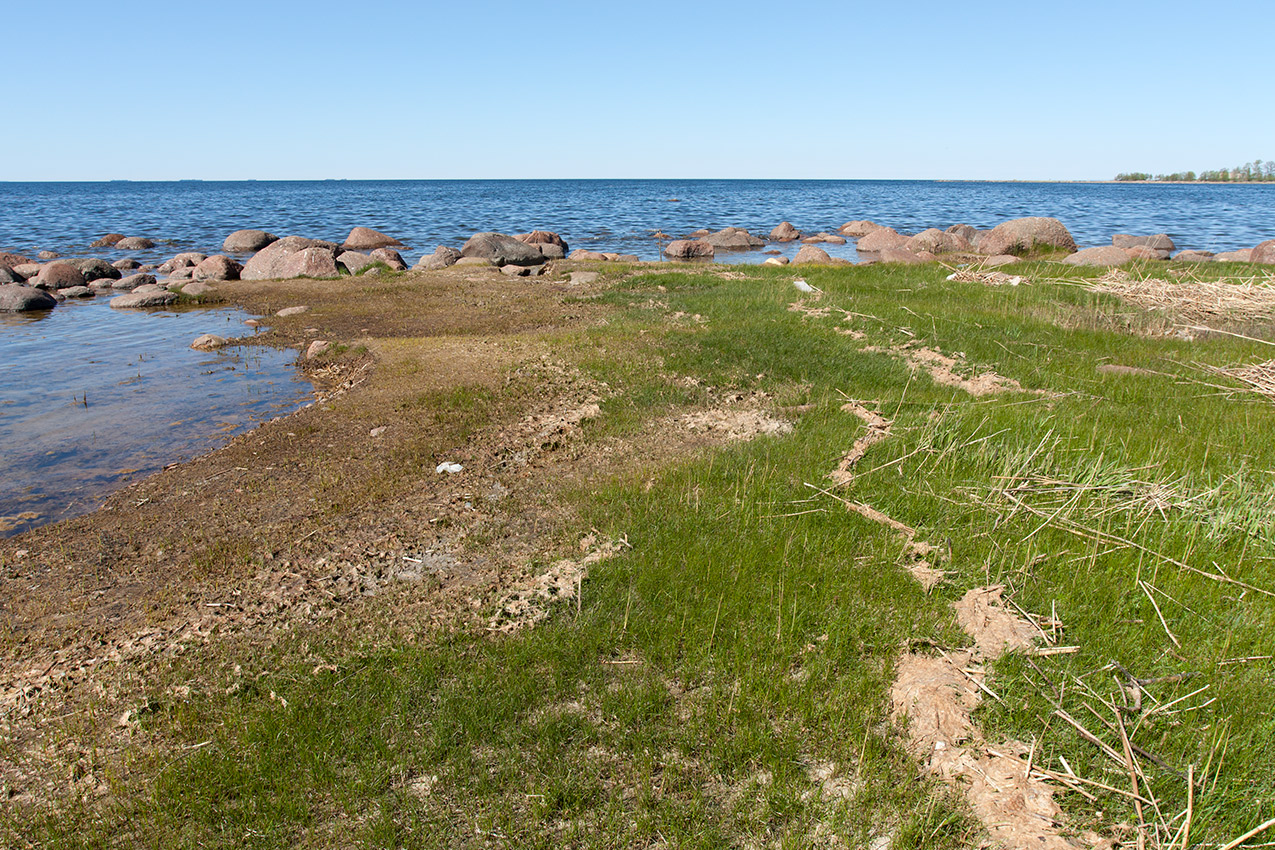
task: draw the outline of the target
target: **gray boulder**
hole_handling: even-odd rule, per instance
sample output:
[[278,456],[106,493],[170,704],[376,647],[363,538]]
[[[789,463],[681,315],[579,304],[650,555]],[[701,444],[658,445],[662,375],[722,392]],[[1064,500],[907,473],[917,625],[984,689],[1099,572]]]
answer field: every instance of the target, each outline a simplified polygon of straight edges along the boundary
[[508,235],[494,232],[480,232],[470,237],[461,250],[462,257],[487,259],[492,265],[502,266],[510,264],[523,266],[540,265],[546,260],[537,248]]
[[[526,244],[537,246],[543,255],[553,258],[565,257],[570,250],[568,245],[557,232],[541,230],[535,230],[528,233],[517,234],[513,237]],[[545,245],[556,247],[560,251],[545,251]]]
[[981,253],[991,255],[1008,254],[1021,255],[1039,247],[1052,247],[1072,253],[1078,251],[1074,239],[1065,226],[1056,218],[1042,217],[1027,217],[1003,222],[990,230],[978,234],[974,247]]
[[435,270],[445,268],[455,264],[461,257],[460,251],[452,247],[439,245],[433,254],[423,256],[413,268],[415,270]]
[[712,259],[715,254],[714,245],[703,239],[687,239],[672,241],[664,250],[665,255],[674,259]]
[[1138,236],[1127,234],[1117,234],[1112,237],[1112,246],[1123,248],[1146,247],[1159,251],[1165,251],[1172,252],[1176,248],[1171,238],[1163,233],[1148,236]]
[[1123,249],[1131,259],[1156,260],[1167,260],[1170,256],[1170,252],[1167,250],[1156,249],[1145,245],[1137,245]]
[[88,258],[67,261],[79,269],[86,282],[102,279],[118,279],[121,275],[121,271],[101,258]]
[[93,298],[96,294],[96,290],[88,285],[84,286],[71,287],[63,290],[59,290],[58,294],[67,299],[76,298]]
[[223,249],[229,253],[242,253],[257,252],[276,241],[279,238],[265,231],[253,229],[243,229],[232,233],[223,241]]
[[59,258],[62,256],[58,252],[49,250],[42,250],[37,254],[37,258],[41,261],[51,261]]
[[161,273],[167,274],[181,268],[194,267],[207,258],[207,256],[198,252],[184,252],[176,255],[159,266],[157,270]]
[[1081,250],[1070,255],[1063,259],[1063,263],[1076,266],[1089,266],[1110,267],[1119,266],[1129,262],[1130,258],[1124,249],[1114,246],[1098,246]]
[[822,231],[821,232],[805,237],[801,241],[805,244],[817,244],[821,243],[834,244],[846,244],[847,238]]
[[57,299],[48,293],[37,288],[20,284],[0,284],[0,312],[23,312],[52,309],[57,303]]
[[934,261],[936,259],[934,254],[924,250],[913,251],[906,248],[887,248],[878,252],[878,260],[883,263],[915,265]]

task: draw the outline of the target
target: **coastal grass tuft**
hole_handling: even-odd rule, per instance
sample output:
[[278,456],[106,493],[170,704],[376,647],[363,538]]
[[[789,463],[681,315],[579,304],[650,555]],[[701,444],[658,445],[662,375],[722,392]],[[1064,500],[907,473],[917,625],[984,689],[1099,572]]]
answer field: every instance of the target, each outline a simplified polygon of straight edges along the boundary
[[[958,648],[968,643],[949,606],[972,587],[996,583],[1069,653],[1037,657],[1010,654],[994,665],[989,684],[999,697],[976,712],[987,739],[1030,742],[1037,764],[1123,790],[1129,772],[1060,718],[1063,711],[1117,750],[1122,724],[1138,753],[1150,846],[1169,847],[1181,831],[1192,776],[1190,846],[1219,846],[1275,815],[1275,662],[1271,658],[1275,581],[1275,403],[1209,370],[1270,359],[1269,345],[1226,333],[1176,334],[1176,320],[1087,287],[1100,273],[1026,261],[1008,269],[1027,281],[1015,287],[949,281],[940,265],[801,269],[819,297],[800,295],[786,269],[628,269],[587,305],[607,309],[606,325],[564,333],[545,344],[610,392],[580,438],[592,446],[636,445],[632,461],[560,483],[550,496],[571,506],[576,535],[628,542],[620,554],[592,566],[577,599],[558,604],[547,621],[511,636],[444,629],[419,642],[331,641],[316,633],[262,652],[228,688],[156,704],[139,725],[172,749],[140,753],[114,776],[114,793],[46,815],[5,813],[11,833],[37,846],[400,847],[869,846],[887,838],[892,849],[980,847],[986,835],[960,794],[921,772],[888,715],[890,681],[900,652]],[[427,342],[407,337],[376,351],[405,387],[382,412],[446,425],[457,446],[478,431],[509,386],[482,382],[444,390],[407,388],[425,380]],[[945,552],[946,580],[927,595],[901,566],[902,540],[826,495],[827,478],[864,426],[840,407],[853,398],[893,421],[892,436],[870,447],[841,496],[872,505]],[[672,452],[678,414],[754,403],[794,423],[790,433]],[[1061,795],[1071,824],[1132,841],[1140,818],[1125,795],[1090,787],[1093,799]],[[906,353],[925,347],[955,358],[964,377],[992,371],[1023,389],[976,397],[910,366]],[[332,482],[356,501],[394,497],[396,469],[439,450],[425,439],[406,441],[360,482]],[[299,644],[321,643],[333,663],[316,666]]]

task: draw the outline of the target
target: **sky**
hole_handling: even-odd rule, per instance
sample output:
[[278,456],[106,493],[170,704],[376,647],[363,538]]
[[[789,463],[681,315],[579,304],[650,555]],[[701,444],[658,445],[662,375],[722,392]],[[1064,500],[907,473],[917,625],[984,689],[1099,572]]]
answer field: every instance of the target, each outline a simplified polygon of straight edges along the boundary
[[737,178],[1103,180],[1125,171],[1166,172],[1223,168],[1275,156],[1274,67],[1267,5],[1253,0],[1095,2],[822,2],[540,2],[363,0],[356,2],[121,0],[111,3],[14,0],[4,14],[5,50],[0,60],[0,89],[6,93],[8,125],[0,135],[0,181],[35,180],[593,178]]

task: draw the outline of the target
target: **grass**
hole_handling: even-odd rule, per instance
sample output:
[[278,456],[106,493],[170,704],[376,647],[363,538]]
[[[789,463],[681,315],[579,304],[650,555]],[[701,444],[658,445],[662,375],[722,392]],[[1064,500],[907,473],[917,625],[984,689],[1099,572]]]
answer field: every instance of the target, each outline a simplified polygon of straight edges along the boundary
[[[71,802],[57,812],[9,815],[12,834],[38,846],[699,847],[865,847],[888,836],[891,848],[976,847],[984,833],[959,794],[920,773],[887,716],[894,662],[902,648],[957,647],[967,642],[948,606],[970,587],[999,582],[1022,609],[1046,618],[1078,652],[1041,658],[1006,655],[990,680],[1002,702],[985,702],[976,715],[988,737],[1035,741],[1037,763],[1125,789],[1128,772],[1059,718],[1060,708],[1118,750],[1121,721],[1141,753],[1151,845],[1168,847],[1183,825],[1189,766],[1195,779],[1190,846],[1218,846],[1275,815],[1275,663],[1270,656],[1275,599],[1245,586],[1275,590],[1275,403],[1250,393],[1223,390],[1205,369],[1269,359],[1269,346],[1236,337],[1149,335],[1169,321],[1073,284],[1051,283],[1060,266],[1022,262],[1013,271],[1038,283],[1010,288],[946,282],[942,267],[803,268],[829,315],[794,313],[790,271],[749,268],[747,280],[719,278],[717,268],[633,273],[603,293],[609,324],[556,339],[554,351],[611,389],[600,416],[583,433],[590,444],[651,439],[651,422],[735,392],[767,392],[774,406],[807,406],[791,434],[627,466],[560,490],[585,531],[627,540],[631,549],[592,568],[577,604],[561,604],[547,622],[506,639],[455,631],[372,649],[302,634],[244,665],[265,673],[228,674],[228,687],[150,703],[140,729],[173,749],[139,749],[115,774],[107,801]],[[816,492],[863,426],[839,408],[848,397],[871,403],[894,422],[893,436],[868,451],[846,496],[873,505],[949,551],[948,579],[928,595],[898,566],[902,541]],[[882,349],[916,340],[1018,381],[1026,392],[981,397],[938,384]],[[396,403],[416,421],[459,416],[461,436],[474,433],[493,397],[485,388],[405,395]],[[1130,835],[1139,815],[1121,794],[1065,797],[1072,824]],[[314,666],[309,642],[323,644],[332,664]],[[1103,363],[1137,367],[1152,373],[1101,373]]]

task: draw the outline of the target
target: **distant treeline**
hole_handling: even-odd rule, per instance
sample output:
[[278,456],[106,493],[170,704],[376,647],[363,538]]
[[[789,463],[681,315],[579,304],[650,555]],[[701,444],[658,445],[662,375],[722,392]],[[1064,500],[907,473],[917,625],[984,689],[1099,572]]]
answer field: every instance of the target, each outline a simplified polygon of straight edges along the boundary
[[1275,161],[1263,161],[1259,159],[1234,168],[1203,171],[1198,173],[1193,171],[1154,175],[1147,173],[1135,172],[1118,174],[1115,179],[1121,182],[1149,181],[1168,182],[1275,182]]

